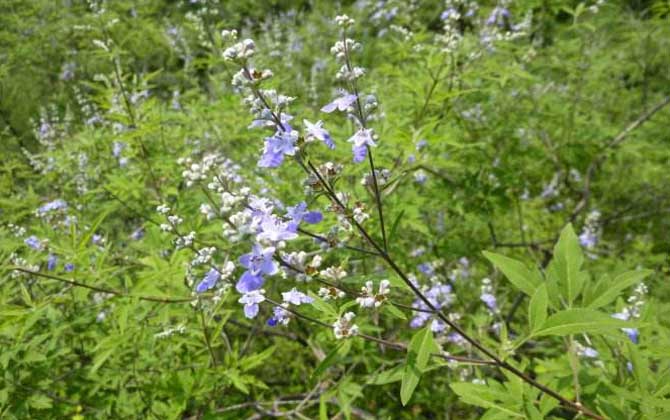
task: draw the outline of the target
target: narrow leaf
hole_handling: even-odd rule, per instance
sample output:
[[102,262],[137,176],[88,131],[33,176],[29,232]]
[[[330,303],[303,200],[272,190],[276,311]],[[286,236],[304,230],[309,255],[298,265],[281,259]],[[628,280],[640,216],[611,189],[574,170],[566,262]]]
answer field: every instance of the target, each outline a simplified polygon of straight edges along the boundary
[[[602,292],[595,296],[594,300],[588,304],[588,308],[595,309],[607,305],[616,299],[623,290],[638,283],[643,279],[654,272],[650,270],[637,270],[635,271],[629,271],[618,276],[609,284],[598,285],[598,290]],[[609,280],[609,278],[605,278],[605,280]]]
[[537,274],[527,268],[526,265],[519,261],[502,255],[490,252],[484,251],[483,254],[496,268],[500,270],[513,285],[526,294],[532,296],[539,285],[541,280]]
[[431,353],[438,351],[438,347],[434,341],[432,332],[429,327],[425,327],[416,333],[413,337],[409,345],[407,355],[401,386],[401,401],[404,406],[408,403],[415,389],[419,382],[420,378],[428,363]]
[[606,332],[610,330],[621,328],[630,328],[635,326],[633,323],[617,319],[612,317],[608,314],[595,310],[578,308],[574,308],[559,312],[549,317],[539,330],[533,332],[532,336],[541,336],[550,335],[563,336],[573,334]]
[[547,318],[548,298],[547,288],[545,284],[543,284],[537,288],[529,303],[528,315],[530,331],[534,331],[540,328]]

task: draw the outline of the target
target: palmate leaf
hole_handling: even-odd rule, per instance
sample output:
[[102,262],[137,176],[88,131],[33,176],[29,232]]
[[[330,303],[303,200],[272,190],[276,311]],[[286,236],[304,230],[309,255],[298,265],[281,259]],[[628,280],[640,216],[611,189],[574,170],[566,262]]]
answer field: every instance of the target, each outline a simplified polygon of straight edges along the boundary
[[406,361],[402,379],[400,394],[402,404],[406,405],[409,401],[419,381],[422,374],[425,370],[429,361],[431,354],[439,350],[433,338],[433,334],[429,326],[427,326],[418,331],[412,338],[408,348]]

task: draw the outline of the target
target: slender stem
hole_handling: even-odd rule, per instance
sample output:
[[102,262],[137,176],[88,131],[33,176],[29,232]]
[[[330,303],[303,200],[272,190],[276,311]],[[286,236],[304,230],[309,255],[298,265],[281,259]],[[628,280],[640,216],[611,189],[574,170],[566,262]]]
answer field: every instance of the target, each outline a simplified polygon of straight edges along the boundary
[[128,294],[120,291],[103,287],[90,285],[71,279],[67,279],[59,276],[48,274],[26,269],[21,267],[11,267],[10,270],[17,271],[36,276],[59,281],[73,286],[80,287],[99,292],[106,293],[120,297],[125,297],[139,299],[139,300],[163,303],[180,303],[191,302],[195,299],[191,297],[177,298],[167,298],[151,296],[137,295]]
[[206,322],[205,316],[203,310],[200,310],[200,316],[203,333],[206,344],[207,347],[211,357],[212,363],[214,367],[217,367],[217,362],[214,351],[211,344]]
[[[384,250],[388,252],[388,246],[380,191],[376,173],[372,151],[369,145],[366,145],[368,159],[373,181],[373,188],[379,220]],[[357,85],[355,79],[351,81],[352,90],[356,98],[355,104],[359,115],[359,121],[362,128],[366,128],[366,118],[360,100]],[[351,74],[352,69],[350,53],[347,46],[346,31],[342,30],[342,40],[343,44],[345,61],[347,69]]]

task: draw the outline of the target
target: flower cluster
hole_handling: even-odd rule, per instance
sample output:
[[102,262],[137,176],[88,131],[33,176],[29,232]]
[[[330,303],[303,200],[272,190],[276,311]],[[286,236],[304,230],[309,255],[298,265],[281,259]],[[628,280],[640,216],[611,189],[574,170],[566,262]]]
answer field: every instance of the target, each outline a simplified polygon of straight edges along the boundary
[[359,327],[352,322],[356,315],[352,312],[347,312],[342,316],[335,322],[333,324],[333,332],[336,339],[341,339],[357,335],[359,332]]
[[[621,311],[612,315],[615,318],[626,321],[639,319],[641,315],[641,310],[645,302],[645,296],[649,292],[645,283],[640,283],[634,290],[633,294],[627,299],[627,305],[621,309]],[[622,331],[627,334],[632,343],[638,344],[639,339],[639,332],[637,328],[623,328]]]
[[497,301],[496,297],[493,293],[494,291],[489,278],[485,278],[480,282],[482,283],[481,288],[480,300],[485,304],[490,313],[495,314],[499,312],[499,309],[497,305]]
[[368,280],[361,289],[361,293],[359,297],[356,298],[356,302],[363,308],[378,308],[388,299],[388,295],[390,291],[390,282],[387,280],[382,280],[379,284],[378,292],[374,293],[373,282]]
[[600,221],[601,213],[597,210],[593,210],[587,215],[583,229],[579,236],[580,244],[587,250],[593,250],[598,244],[602,231]]

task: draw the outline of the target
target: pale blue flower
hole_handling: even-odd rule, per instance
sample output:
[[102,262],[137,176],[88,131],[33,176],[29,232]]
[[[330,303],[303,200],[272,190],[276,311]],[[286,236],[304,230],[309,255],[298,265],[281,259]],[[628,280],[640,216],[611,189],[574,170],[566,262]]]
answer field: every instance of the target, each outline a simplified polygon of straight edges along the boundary
[[330,113],[336,110],[345,111],[356,101],[357,97],[355,94],[350,94],[344,91],[341,96],[335,99],[330,103],[321,108],[321,112]]
[[237,302],[244,304],[244,313],[247,318],[255,318],[259,311],[259,304],[265,301],[264,292],[263,290],[257,290],[246,293]]
[[314,299],[304,293],[299,291],[295,288],[294,288],[287,292],[283,292],[282,295],[283,301],[289,304],[296,305],[300,305],[304,303],[308,304],[313,303]]
[[348,139],[348,142],[352,143],[352,149],[354,157],[353,161],[356,163],[362,162],[364,160],[367,153],[367,147],[372,147],[376,146],[372,136],[372,129],[360,128],[353,136]]
[[55,255],[51,254],[48,256],[47,263],[47,270],[49,271],[53,271],[56,267],[58,261],[58,257]]
[[248,269],[251,274],[256,275],[262,274],[269,275],[275,274],[278,270],[273,260],[275,249],[274,247],[263,248],[258,244],[254,244],[251,253],[242,255],[239,260],[242,266]]
[[253,274],[249,271],[245,271],[238,281],[236,285],[236,290],[241,293],[248,293],[259,289],[263,286],[264,282],[264,278],[259,274]]
[[24,240],[24,243],[29,247],[35,250],[42,250],[43,246],[41,240],[35,236],[33,235]]
[[307,206],[305,202],[302,202],[293,207],[288,207],[287,210],[286,216],[290,218],[294,222],[298,224],[304,221],[311,224],[319,223],[323,218],[322,213],[317,211],[308,211]]
[[220,272],[214,268],[211,268],[207,273],[201,282],[197,285],[196,290],[197,293],[202,293],[214,287],[220,278]]
[[322,128],[324,122],[320,120],[315,123],[314,124],[305,119],[303,122],[305,126],[307,139],[312,138],[319,140],[325,143],[330,149],[334,149],[335,145],[331,136],[328,131]]

